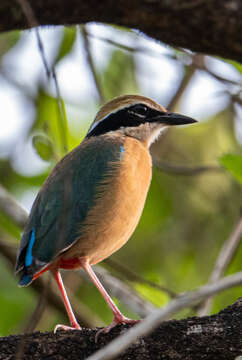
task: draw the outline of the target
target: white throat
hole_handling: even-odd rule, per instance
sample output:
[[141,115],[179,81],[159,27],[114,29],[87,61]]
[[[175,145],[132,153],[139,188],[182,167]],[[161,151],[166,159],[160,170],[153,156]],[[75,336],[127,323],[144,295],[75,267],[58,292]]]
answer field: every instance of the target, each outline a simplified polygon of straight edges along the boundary
[[156,141],[161,135],[161,134],[167,130],[168,126],[163,126],[158,128],[157,128],[152,131],[150,136],[148,140],[148,147],[150,147],[152,143]]

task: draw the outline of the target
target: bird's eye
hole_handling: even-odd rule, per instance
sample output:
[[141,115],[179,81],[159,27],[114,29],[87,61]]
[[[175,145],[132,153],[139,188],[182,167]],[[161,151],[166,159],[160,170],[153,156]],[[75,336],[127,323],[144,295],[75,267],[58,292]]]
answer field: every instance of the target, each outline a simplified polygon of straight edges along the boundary
[[133,105],[132,111],[137,114],[141,116],[145,116],[146,115],[148,111],[148,107],[142,104],[138,104],[134,106]]

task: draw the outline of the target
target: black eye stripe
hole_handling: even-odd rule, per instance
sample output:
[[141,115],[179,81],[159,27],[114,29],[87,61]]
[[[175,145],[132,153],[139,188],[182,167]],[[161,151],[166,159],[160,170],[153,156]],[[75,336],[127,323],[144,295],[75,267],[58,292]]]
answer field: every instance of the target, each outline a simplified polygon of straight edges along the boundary
[[102,135],[111,131],[115,131],[125,127],[136,127],[147,122],[152,122],[154,117],[154,120],[157,115],[162,115],[162,112],[151,108],[143,104],[137,104],[120,110],[115,113],[112,113],[108,116],[99,122],[87,135],[87,137]]
[[115,113],[111,114],[103,120],[98,123],[94,129],[90,131],[87,135],[87,137],[96,136],[104,134],[108,132],[117,130],[123,127],[136,126],[140,125],[142,122],[139,117],[133,116],[129,112],[129,116],[127,116],[127,109],[123,109]]

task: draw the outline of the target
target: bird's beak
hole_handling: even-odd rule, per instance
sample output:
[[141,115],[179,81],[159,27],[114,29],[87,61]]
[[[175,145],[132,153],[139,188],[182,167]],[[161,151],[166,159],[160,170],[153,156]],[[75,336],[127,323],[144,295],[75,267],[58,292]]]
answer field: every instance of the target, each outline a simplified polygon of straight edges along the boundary
[[194,119],[180,114],[169,112],[166,113],[161,115],[159,115],[152,119],[152,123],[154,121],[172,126],[173,125],[184,125],[188,124],[195,123],[198,121]]

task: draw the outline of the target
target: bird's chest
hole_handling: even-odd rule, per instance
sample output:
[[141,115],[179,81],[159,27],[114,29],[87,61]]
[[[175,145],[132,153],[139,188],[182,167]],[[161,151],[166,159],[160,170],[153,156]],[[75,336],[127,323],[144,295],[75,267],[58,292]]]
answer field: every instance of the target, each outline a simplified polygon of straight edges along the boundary
[[82,234],[76,243],[71,249],[67,257],[72,256],[84,256],[89,258],[91,264],[94,264],[107,257],[120,248],[129,239],[136,227],[140,218],[144,205],[151,179],[151,158],[147,148],[138,141],[132,138],[126,138],[120,159],[120,163],[114,165],[115,170],[109,174],[100,186],[97,195],[95,205],[89,212],[83,228]]

